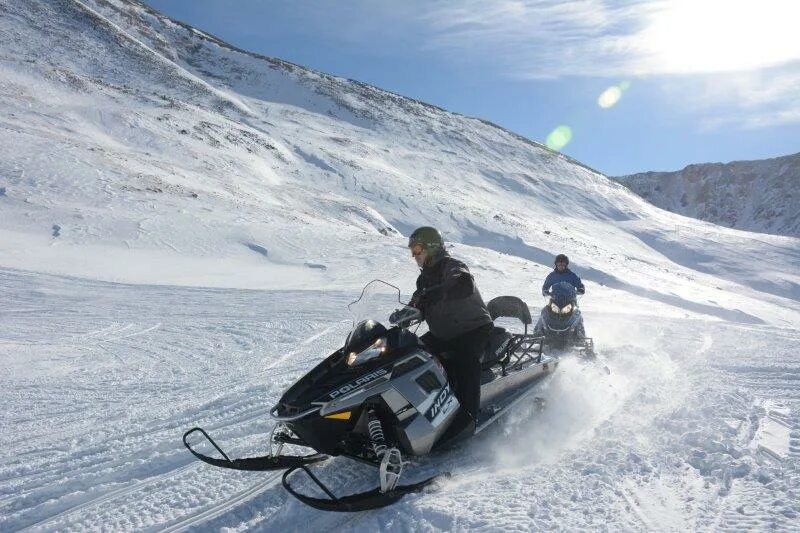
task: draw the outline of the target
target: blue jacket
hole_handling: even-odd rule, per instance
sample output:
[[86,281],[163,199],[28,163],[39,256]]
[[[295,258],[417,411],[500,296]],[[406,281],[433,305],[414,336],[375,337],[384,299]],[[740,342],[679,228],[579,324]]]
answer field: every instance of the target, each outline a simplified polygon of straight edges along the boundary
[[554,270],[547,276],[542,287],[542,292],[544,293],[548,291],[552,285],[561,282],[567,282],[572,284],[581,294],[585,289],[580,278],[568,268],[567,268],[562,272]]

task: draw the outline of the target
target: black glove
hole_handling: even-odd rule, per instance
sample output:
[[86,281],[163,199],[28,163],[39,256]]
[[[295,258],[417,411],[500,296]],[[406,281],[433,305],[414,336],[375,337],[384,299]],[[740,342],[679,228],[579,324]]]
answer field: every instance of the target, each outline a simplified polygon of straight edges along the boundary
[[542,292],[542,296],[549,296],[549,291],[547,289],[543,289]]
[[400,319],[401,313],[404,311],[401,309],[396,309],[396,310],[392,312],[389,316],[389,323],[392,324],[396,324]]
[[392,324],[400,324],[406,321],[421,318],[421,311],[415,307],[409,306],[403,307],[405,308],[398,309],[391,313],[389,317],[389,322]]
[[577,289],[577,294],[581,295],[585,294],[585,289],[584,287],[580,287],[578,288]]

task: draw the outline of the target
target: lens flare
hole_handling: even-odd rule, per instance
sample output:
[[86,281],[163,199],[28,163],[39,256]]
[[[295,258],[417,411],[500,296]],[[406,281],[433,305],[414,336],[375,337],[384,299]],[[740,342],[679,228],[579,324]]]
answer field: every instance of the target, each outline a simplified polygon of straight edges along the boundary
[[622,90],[617,86],[613,86],[606,89],[598,98],[597,102],[600,107],[604,109],[607,109],[617,104],[620,99],[622,95]]
[[572,132],[570,128],[564,124],[554,129],[546,138],[546,146],[553,150],[560,150],[570,142],[572,138]]

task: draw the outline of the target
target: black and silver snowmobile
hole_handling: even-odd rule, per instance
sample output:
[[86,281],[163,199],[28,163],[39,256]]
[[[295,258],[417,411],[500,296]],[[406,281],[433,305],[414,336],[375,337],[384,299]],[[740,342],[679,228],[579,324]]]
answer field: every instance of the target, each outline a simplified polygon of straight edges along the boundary
[[[413,328],[423,322],[419,311],[411,307],[398,308],[400,289],[379,280],[368,283],[358,300],[349,306],[358,318],[343,347],[330,355],[288,389],[270,412],[277,423],[270,437],[270,455],[231,460],[203,429],[195,427],[183,435],[183,443],[197,458],[217,467],[252,471],[285,470],[281,481],[287,491],[304,503],[318,509],[334,511],[359,511],[378,508],[394,503],[409,493],[419,491],[439,476],[402,486],[399,481],[410,456],[422,456],[448,444],[444,436],[456,417],[459,403],[452,391],[443,367],[420,341]],[[512,333],[496,326],[483,359],[481,407],[476,433],[480,432],[537,389],[534,385],[553,372],[559,362],[542,352],[542,339],[526,332],[532,321],[527,305],[516,296],[502,296],[488,303],[493,320],[502,317],[518,318],[524,325],[524,333]],[[378,470],[379,486],[370,491],[338,497],[308,467],[331,456],[343,456],[375,466]],[[303,471],[327,497],[318,497],[301,493],[292,483],[292,476]],[[222,457],[211,457],[195,449],[189,441],[192,434],[202,434]],[[286,444],[310,448],[314,452],[307,455],[280,455]],[[394,308],[389,328],[373,319]]]
[[572,348],[578,348],[581,356],[590,359],[595,357],[594,343],[592,338],[586,336],[582,315],[577,300],[577,292],[574,286],[568,282],[562,281],[553,285],[550,289],[548,303],[542,310],[538,321],[534,329],[534,335],[544,336],[546,347],[560,350]]

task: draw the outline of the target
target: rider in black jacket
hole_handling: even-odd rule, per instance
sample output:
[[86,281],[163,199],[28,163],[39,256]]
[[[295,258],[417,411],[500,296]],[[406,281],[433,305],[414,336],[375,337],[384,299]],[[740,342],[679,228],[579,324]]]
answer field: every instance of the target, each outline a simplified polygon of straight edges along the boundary
[[430,330],[421,339],[441,360],[454,387],[454,392],[463,408],[449,433],[454,434],[459,431],[470,434],[474,431],[480,404],[480,392],[481,356],[486,348],[493,326],[492,319],[469,271],[464,263],[450,256],[446,250],[440,233],[433,227],[420,227],[410,235],[408,246],[421,271],[416,283],[417,288],[409,304],[421,310]]

